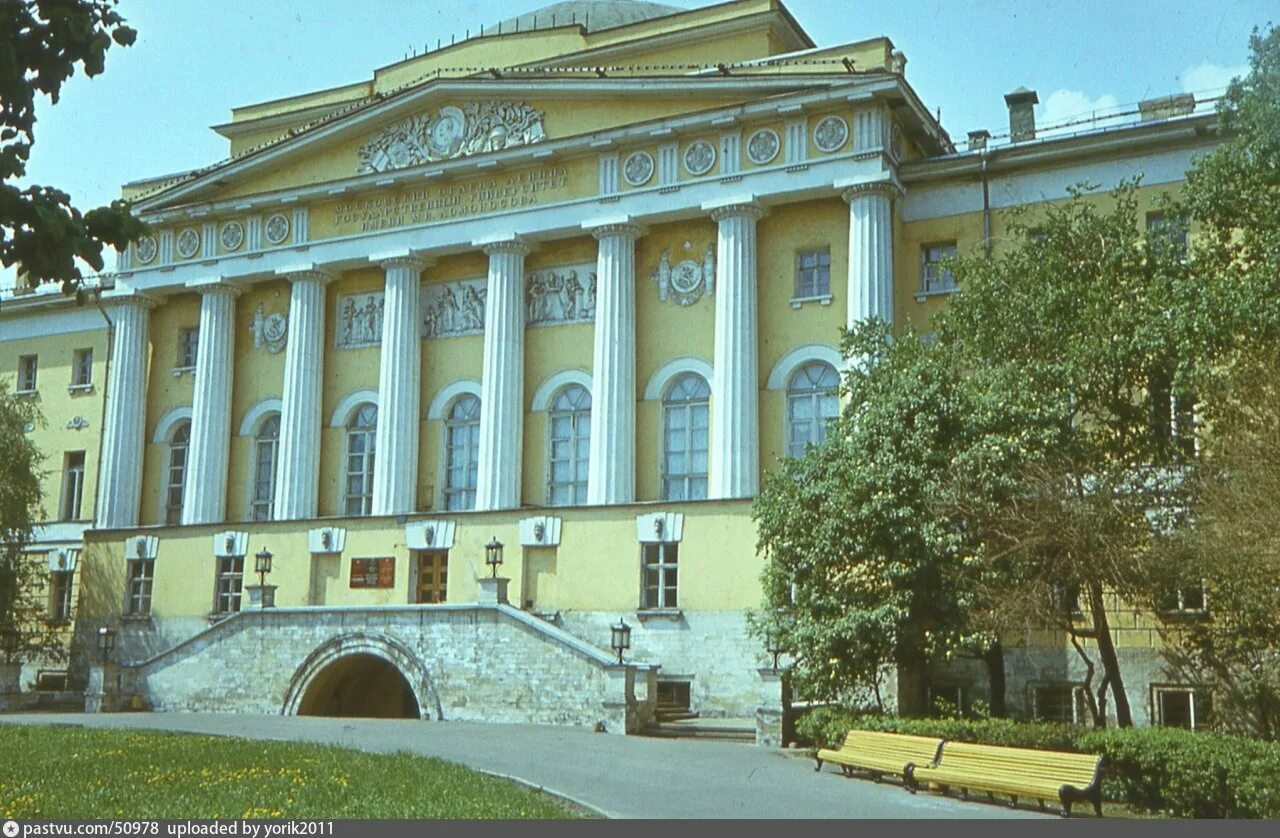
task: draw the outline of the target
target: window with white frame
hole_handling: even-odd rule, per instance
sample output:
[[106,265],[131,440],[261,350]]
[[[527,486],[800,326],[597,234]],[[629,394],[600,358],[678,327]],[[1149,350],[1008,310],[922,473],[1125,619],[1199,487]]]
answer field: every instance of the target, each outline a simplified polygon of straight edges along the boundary
[[72,451],[65,454],[62,486],[61,509],[61,519],[65,521],[80,520],[82,504],[85,474],[85,451]]
[[198,327],[180,328],[178,339],[177,356],[175,370],[194,370],[197,360],[199,337]]
[[56,570],[50,572],[49,591],[49,621],[55,623],[65,623],[71,619],[73,603],[73,570]]
[[1084,719],[1083,705],[1084,697],[1080,686],[1072,684],[1048,684],[1035,687],[1033,693],[1033,718],[1037,720],[1064,723],[1079,723]]
[[459,397],[451,406],[445,422],[445,472],[444,505],[446,510],[469,510],[475,508],[478,471],[479,428],[481,404],[479,397],[470,394]]
[[244,562],[244,556],[224,556],[217,559],[218,563],[215,590],[215,614],[229,614],[239,612],[241,608]]
[[27,355],[19,357],[17,388],[17,393],[34,393],[37,387],[38,355]]
[[663,543],[649,543],[642,545],[643,598],[642,607],[646,609],[678,608],[678,555],[679,545],[676,541]]
[[344,512],[348,515],[370,515],[372,508],[372,488],[374,472],[377,407],[369,402],[356,407],[348,419],[346,427],[346,456],[344,494]]
[[253,494],[251,504],[251,519],[263,521],[272,519],[280,429],[280,414],[273,413],[263,420],[255,437],[255,454],[253,488]]
[[796,299],[810,299],[830,296],[830,247],[799,251],[796,256],[795,291],[794,295]]
[[561,390],[553,400],[549,418],[549,470],[548,503],[554,506],[586,504],[590,442],[591,394],[581,385],[571,385]]
[[710,389],[705,379],[694,373],[686,373],[677,378],[668,388],[663,398],[662,500],[706,499],[708,492],[709,407]]
[[839,377],[834,367],[825,362],[815,361],[802,366],[794,372],[788,384],[786,404],[786,424],[787,456],[802,457],[808,446],[820,444],[825,438],[829,424],[839,413],[838,396]]
[[944,293],[955,291],[955,282],[953,272],[942,264],[945,260],[955,258],[958,252],[956,242],[949,241],[924,245],[921,249],[921,292],[925,294]]
[[1166,727],[1176,727],[1193,730],[1208,728],[1211,722],[1212,710],[1212,698],[1209,691],[1188,686],[1153,686],[1152,690],[1153,720],[1155,724]]
[[126,596],[126,614],[134,616],[149,615],[151,611],[152,591],[154,576],[154,559],[135,559],[128,561],[128,574]]
[[165,495],[165,524],[176,525],[180,523],[184,494],[185,478],[190,438],[190,422],[184,421],[175,427],[170,436]]
[[92,383],[93,350],[89,348],[75,350],[73,354],[71,388],[88,388]]

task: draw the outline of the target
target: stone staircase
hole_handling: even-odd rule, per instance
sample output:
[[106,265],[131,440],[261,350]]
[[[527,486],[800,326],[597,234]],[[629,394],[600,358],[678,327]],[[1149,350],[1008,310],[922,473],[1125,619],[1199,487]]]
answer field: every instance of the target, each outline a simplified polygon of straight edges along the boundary
[[642,735],[658,738],[694,739],[751,744],[756,744],[756,723],[754,718],[717,718],[701,719],[698,714],[678,705],[660,702],[656,708],[655,720],[644,728]]

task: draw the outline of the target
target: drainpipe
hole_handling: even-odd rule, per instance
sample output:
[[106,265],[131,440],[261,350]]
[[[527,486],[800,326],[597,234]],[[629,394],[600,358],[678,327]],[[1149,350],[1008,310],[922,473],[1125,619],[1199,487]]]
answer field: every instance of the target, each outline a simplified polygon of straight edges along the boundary
[[989,189],[989,163],[990,149],[983,148],[981,155],[982,188],[983,210],[983,236],[984,258],[989,261],[991,256],[991,213]]

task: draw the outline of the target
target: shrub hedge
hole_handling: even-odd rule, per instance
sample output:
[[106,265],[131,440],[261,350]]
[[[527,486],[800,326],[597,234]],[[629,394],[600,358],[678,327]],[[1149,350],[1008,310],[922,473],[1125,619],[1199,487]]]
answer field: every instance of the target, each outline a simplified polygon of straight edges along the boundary
[[1167,728],[1093,729],[1079,726],[1040,722],[1018,722],[1006,719],[914,719],[854,713],[839,707],[816,708],[797,721],[797,733],[810,744],[837,748],[850,728],[942,737],[949,740],[1017,747],[1097,753],[1105,757],[1103,790],[1105,798],[1137,808],[1177,817],[1212,818],[1280,818],[1280,742]]

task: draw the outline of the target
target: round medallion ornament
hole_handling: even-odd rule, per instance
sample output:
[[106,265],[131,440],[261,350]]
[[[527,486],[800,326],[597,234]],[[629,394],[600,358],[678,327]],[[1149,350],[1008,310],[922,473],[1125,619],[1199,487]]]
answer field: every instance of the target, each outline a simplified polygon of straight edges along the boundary
[[639,187],[647,183],[652,178],[655,168],[654,159],[648,152],[637,151],[627,157],[623,167],[624,178],[630,186]]
[[224,249],[228,251],[235,251],[239,249],[243,243],[245,235],[244,228],[242,224],[236,221],[230,221],[221,228],[220,235],[220,240]]
[[778,134],[770,129],[760,129],[751,135],[747,144],[747,153],[750,160],[757,165],[765,165],[772,161],[777,155],[780,149],[781,142]]
[[268,242],[273,245],[277,245],[283,243],[288,236],[290,226],[289,221],[284,214],[275,214],[268,218],[264,227],[265,237]]
[[821,150],[828,153],[837,151],[844,146],[848,138],[849,130],[847,122],[839,116],[831,115],[821,120],[817,125],[814,131],[814,143]]
[[895,124],[892,129],[890,136],[890,152],[893,158],[900,161],[903,156],[903,134],[901,128]]
[[716,158],[716,147],[706,140],[698,140],[686,148],[683,159],[686,171],[690,174],[696,176],[704,175],[714,166]]
[[[466,130],[466,117],[462,110],[453,106],[441,107],[437,115],[431,122],[427,132],[427,144],[430,155],[435,158],[446,158],[455,156],[459,151],[465,137]],[[398,168],[411,163],[398,161],[393,157],[393,164]]]
[[180,231],[177,236],[175,244],[178,255],[183,258],[190,258],[196,255],[200,247],[200,235],[194,228],[187,228]]
[[134,250],[134,254],[138,262],[142,264],[149,264],[155,259],[158,251],[158,247],[156,239],[150,235],[144,235],[135,242]]

